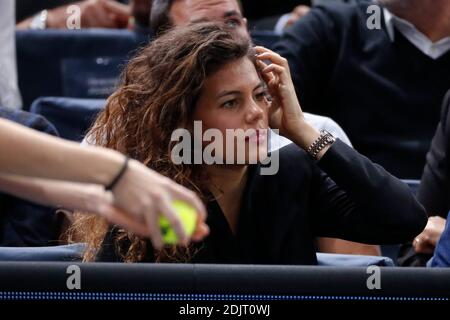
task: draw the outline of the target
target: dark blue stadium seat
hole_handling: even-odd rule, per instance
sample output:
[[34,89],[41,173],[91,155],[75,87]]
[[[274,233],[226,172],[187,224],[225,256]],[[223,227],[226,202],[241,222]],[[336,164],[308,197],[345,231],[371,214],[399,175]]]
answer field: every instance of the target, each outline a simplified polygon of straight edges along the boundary
[[59,96],[83,98],[104,98],[111,94],[116,83],[122,67],[132,55],[139,46],[148,42],[148,36],[127,30],[91,29],[82,30],[48,30],[42,31],[24,30],[16,32],[17,54],[19,85],[23,98],[26,111],[35,99],[42,96]]
[[51,122],[57,129],[61,137],[71,140],[77,141],[81,141],[98,113],[101,111],[106,101],[102,99],[82,99],[72,98],[50,97],[42,97],[33,102],[30,111],[43,116]]
[[[176,264],[147,264],[143,263],[131,264],[96,263],[44,262],[0,262],[0,281],[1,285],[0,300],[89,300],[104,301],[119,300],[123,301],[138,300],[217,300],[252,301],[298,300],[315,301],[327,299],[339,304],[344,300],[374,300],[412,302],[446,300],[450,297],[450,269],[420,268],[383,268],[379,269],[380,287],[375,291],[367,286],[374,271],[365,267],[357,268],[345,268],[297,266],[225,265]],[[82,276],[79,290],[68,290],[68,279],[76,270]]]
[[85,248],[85,244],[79,243],[80,244],[64,245],[60,246],[40,247],[0,247],[0,261],[81,261],[82,252]]
[[[20,248],[0,247],[0,261],[81,261],[82,254],[86,247],[84,243],[77,243],[77,244],[46,247],[28,247]],[[383,266],[395,266],[391,259],[384,257],[369,256],[349,255],[333,254],[317,253],[318,264],[322,266],[349,267],[363,267],[372,265]]]

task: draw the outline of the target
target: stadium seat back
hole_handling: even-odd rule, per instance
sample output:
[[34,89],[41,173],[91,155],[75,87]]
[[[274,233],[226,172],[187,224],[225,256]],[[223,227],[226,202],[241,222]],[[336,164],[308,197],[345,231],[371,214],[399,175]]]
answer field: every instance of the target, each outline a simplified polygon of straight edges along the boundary
[[58,96],[84,98],[104,98],[110,95],[113,91],[123,67],[139,46],[144,45],[150,37],[127,30],[87,29],[83,30],[22,30],[16,31],[17,58],[19,85],[24,101],[24,107],[27,111],[34,99],[43,96]]
[[105,99],[82,99],[74,98],[52,97],[42,97],[33,102],[30,112],[37,114],[42,115],[54,125],[58,131],[61,137],[67,139],[75,141],[81,141],[97,115],[103,108],[105,103]]

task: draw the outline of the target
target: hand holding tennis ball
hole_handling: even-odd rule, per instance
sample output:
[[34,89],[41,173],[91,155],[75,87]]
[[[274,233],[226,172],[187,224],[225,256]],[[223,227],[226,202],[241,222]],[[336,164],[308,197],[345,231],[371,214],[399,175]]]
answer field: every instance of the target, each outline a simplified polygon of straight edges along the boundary
[[[204,236],[205,232],[208,233],[207,226],[203,222],[199,223],[199,218],[195,209],[184,201],[176,200],[171,203],[174,209],[181,221],[184,231],[188,238],[192,238],[193,241],[199,240],[199,235]],[[179,240],[177,234],[171,226],[169,221],[165,216],[160,216],[159,221],[162,236],[164,244],[173,245],[178,244]],[[199,229],[195,235],[196,228]]]

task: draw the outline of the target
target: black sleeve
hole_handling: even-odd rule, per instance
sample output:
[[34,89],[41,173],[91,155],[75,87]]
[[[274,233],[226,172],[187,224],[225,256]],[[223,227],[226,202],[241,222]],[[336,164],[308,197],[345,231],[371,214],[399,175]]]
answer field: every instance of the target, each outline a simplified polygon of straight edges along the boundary
[[450,160],[450,114],[449,110],[450,106],[450,90],[445,98],[441,116],[441,120],[438,126],[429,151],[427,155],[427,159],[418,194],[418,199],[424,206],[430,216],[438,215],[446,219],[447,214],[450,209],[450,173],[448,168]]
[[319,6],[312,9],[306,16],[301,19],[291,27],[287,29],[282,38],[275,46],[274,50],[288,60],[293,80],[302,108],[306,111],[320,112],[317,109],[323,96],[323,92],[331,78],[333,67],[335,65],[338,53],[339,36],[338,25],[328,9]]
[[313,225],[317,236],[324,236],[371,244],[395,244],[405,242],[411,239],[423,230],[427,222],[427,218],[424,209],[414,196],[407,185],[387,172],[380,166],[371,162],[370,160],[342,142],[338,139],[317,164],[313,177],[315,204],[312,216]]
[[297,5],[311,5],[311,0],[285,0],[281,1],[277,0],[241,0],[242,7],[245,17],[251,20],[260,19],[265,17],[277,15],[281,15],[286,13],[290,13]]

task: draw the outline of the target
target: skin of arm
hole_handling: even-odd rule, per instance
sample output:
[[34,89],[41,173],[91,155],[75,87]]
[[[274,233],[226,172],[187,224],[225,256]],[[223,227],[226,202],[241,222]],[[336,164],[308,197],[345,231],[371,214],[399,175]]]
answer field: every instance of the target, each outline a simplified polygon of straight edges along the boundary
[[71,210],[80,210],[84,212],[94,212],[99,214],[109,220],[121,225],[134,232],[143,236],[148,236],[148,230],[146,225],[130,215],[114,206],[114,198],[112,193],[105,191],[101,185],[75,183],[56,180],[49,180],[38,178],[32,178],[14,175],[0,174],[0,191],[10,194],[35,203],[47,206],[56,207],[60,207]]
[[[104,185],[108,184],[120,168],[124,160],[122,155],[114,151],[108,150],[101,150],[97,147],[87,146],[82,148],[76,143],[63,140],[38,132],[32,130],[4,119],[0,119],[0,150],[8,150],[8,152],[0,152],[0,163],[1,173],[49,179],[68,180],[77,182],[99,184]],[[47,164],[42,167],[42,163]]]
[[[150,236],[156,248],[162,247],[162,238],[159,228],[158,220],[160,215],[166,215],[182,243],[187,243],[188,239],[178,216],[171,204],[173,199],[185,201],[193,206],[198,214],[197,223],[198,227],[192,238],[199,239],[209,233],[205,223],[206,211],[201,201],[193,192],[154,172],[135,160],[129,160],[126,171],[111,192],[106,193],[104,186],[110,184],[124,164],[124,156],[118,152],[100,147],[88,146],[82,147],[78,144],[41,133],[0,118],[0,175],[3,175],[3,187],[8,193],[12,192],[28,199],[47,204],[57,204],[97,213],[107,218],[109,221],[146,236]],[[60,181],[46,181],[42,184],[39,179]],[[23,177],[31,178],[29,182],[24,181]],[[91,184],[90,186],[78,184]]]
[[93,184],[85,184],[37,178],[32,178],[14,175],[10,175],[0,174],[0,191],[5,192],[38,204],[56,207],[61,207],[72,210],[78,209],[88,212],[95,212],[99,205],[103,203],[113,204],[113,196],[111,192],[106,192],[102,186]]

